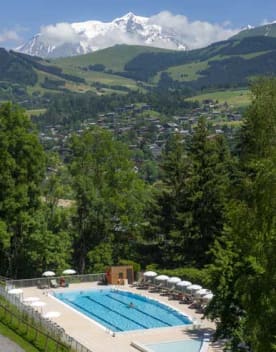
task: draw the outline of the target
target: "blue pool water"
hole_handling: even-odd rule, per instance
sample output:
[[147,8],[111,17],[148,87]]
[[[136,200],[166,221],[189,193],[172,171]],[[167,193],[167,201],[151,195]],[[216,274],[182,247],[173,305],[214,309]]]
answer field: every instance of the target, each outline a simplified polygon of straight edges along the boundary
[[[69,291],[61,293],[54,293],[55,297],[82,313],[109,329],[116,332],[164,327],[168,327],[186,325],[191,323],[188,317],[165,305],[137,294],[123,291],[108,289],[94,290],[85,291]],[[129,306],[132,302],[132,307]]]
[[167,351],[176,352],[199,352],[202,344],[202,340],[180,340],[182,341],[177,341],[161,343],[157,344],[149,344],[145,346],[149,348],[149,351],[156,352],[169,352]]

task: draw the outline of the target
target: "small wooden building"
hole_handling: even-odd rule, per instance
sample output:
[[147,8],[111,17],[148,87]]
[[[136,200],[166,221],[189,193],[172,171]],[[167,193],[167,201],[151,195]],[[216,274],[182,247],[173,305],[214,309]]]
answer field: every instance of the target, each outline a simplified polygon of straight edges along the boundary
[[108,284],[117,285],[132,284],[134,280],[134,276],[133,267],[130,265],[126,265],[122,266],[114,266],[108,267],[106,273],[106,277]]

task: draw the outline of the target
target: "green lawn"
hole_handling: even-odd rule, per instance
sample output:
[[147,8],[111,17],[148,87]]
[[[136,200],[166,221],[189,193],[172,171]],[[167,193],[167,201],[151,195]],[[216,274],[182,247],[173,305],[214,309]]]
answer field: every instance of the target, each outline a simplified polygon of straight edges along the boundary
[[17,335],[14,331],[10,329],[6,326],[0,322],[0,334],[8,338],[15,343],[21,347],[24,351],[29,352],[39,352],[39,350],[32,345],[21,337],[22,336]]
[[183,65],[171,67],[167,71],[174,80],[183,81],[190,81],[197,80],[200,76],[199,72],[203,70],[208,68],[208,63],[207,61],[203,61],[201,62],[195,62]]
[[33,321],[30,316],[23,316],[18,310],[15,306],[9,303],[0,295],[0,334],[7,337],[15,343],[22,347],[25,351],[29,352],[44,351],[47,345],[47,352],[68,352],[70,348],[58,340],[58,335],[49,334],[43,327]]
[[43,108],[41,109],[34,109],[26,110],[26,114],[29,116],[39,116],[45,113],[47,109]]
[[88,84],[95,82],[99,82],[104,84],[113,85],[118,85],[125,86],[131,88],[135,88],[137,87],[135,81],[121,76],[110,74],[103,72],[89,71],[85,71],[80,68],[72,66],[64,66],[63,68],[63,72],[65,73],[74,75],[85,79]]
[[220,103],[222,103],[226,102],[230,105],[234,106],[235,107],[245,107],[249,105],[250,103],[250,94],[249,90],[243,89],[239,89],[241,90],[234,90],[216,91],[202,94],[194,96],[188,99],[188,100],[192,101],[196,100],[200,102],[207,99],[211,99]]
[[168,52],[168,50],[162,49],[143,46],[117,45],[112,47],[97,51],[84,55],[56,59],[52,62],[63,68],[70,67],[86,67],[89,65],[98,64],[103,64],[106,68],[111,69],[116,72],[120,71],[124,71],[125,64],[141,53],[152,52]]

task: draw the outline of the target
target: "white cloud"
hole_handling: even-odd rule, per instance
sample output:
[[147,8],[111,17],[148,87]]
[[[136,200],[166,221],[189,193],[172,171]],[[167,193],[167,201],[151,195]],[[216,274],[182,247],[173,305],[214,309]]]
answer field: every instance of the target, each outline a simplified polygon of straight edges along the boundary
[[[165,47],[169,49],[176,49],[177,45],[173,42],[175,40],[186,45],[189,50],[206,46],[214,42],[224,40],[236,34],[239,30],[237,29],[231,29],[231,22],[226,22],[219,24],[214,24],[204,21],[190,21],[186,16],[180,15],[175,15],[167,11],[165,11],[149,18],[146,24],[151,25],[149,29],[139,31],[139,23],[137,27],[139,32],[125,31],[125,29],[116,27],[115,22],[102,24],[98,22],[89,21],[85,23],[72,24],[68,23],[59,23],[51,25],[42,26],[40,32],[40,41],[47,45],[51,45],[57,47],[66,44],[77,44],[81,42],[83,46],[91,47],[95,50],[100,49],[122,43],[126,44],[141,45],[147,45],[159,47]],[[161,32],[161,36],[153,34],[146,44],[144,41],[146,36],[150,35],[153,27]],[[162,27],[162,32],[159,28]]]
[[46,43],[49,44],[53,44],[57,46],[67,43],[78,43],[81,37],[81,35],[76,32],[73,28],[71,24],[67,23],[58,23],[54,25],[42,26],[40,30],[41,36],[41,40]]
[[0,33],[0,43],[11,41],[16,41],[20,40],[20,38],[18,34],[15,30],[5,30],[1,32]]
[[175,15],[167,11],[164,11],[150,18],[149,23],[158,25],[162,26],[165,30],[169,31],[177,37],[180,38],[186,42],[189,49],[193,49],[203,47],[217,41],[225,40],[239,32],[240,29],[233,29],[229,28],[230,22],[225,22],[222,24],[212,24],[208,22],[204,21],[190,21],[186,16],[180,15]]
[[141,38],[137,35],[123,32],[117,29],[113,29],[112,31],[109,31],[107,35],[103,35],[101,34],[94,37],[91,41],[91,44],[92,42],[94,48],[104,48],[112,46],[114,46],[114,44],[118,44],[139,45],[143,45],[145,44]]
[[274,20],[272,21],[267,19],[263,19],[261,23],[259,24],[262,26],[276,23],[276,21]]

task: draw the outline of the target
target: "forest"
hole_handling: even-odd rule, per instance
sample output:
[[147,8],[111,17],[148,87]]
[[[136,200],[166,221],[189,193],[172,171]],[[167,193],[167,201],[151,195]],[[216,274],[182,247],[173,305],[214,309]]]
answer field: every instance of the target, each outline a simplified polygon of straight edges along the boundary
[[[211,135],[208,131],[207,121],[201,117],[191,138],[184,142],[182,136],[177,133],[171,135],[163,151],[159,165],[159,178],[153,184],[140,177],[126,145],[114,137],[110,132],[95,126],[78,135],[72,135],[68,140],[68,157],[63,161],[58,154],[45,151],[39,140],[38,133],[30,119],[21,108],[10,103],[2,103],[0,111],[0,274],[12,278],[28,278],[40,276],[45,269],[59,272],[66,267],[73,267],[80,273],[103,272],[109,264],[132,263],[136,269],[154,268],[159,271],[174,273],[203,283],[216,294],[205,314],[217,323],[216,338],[228,338],[232,351],[243,351],[266,352],[276,350],[276,188],[276,79],[269,78],[260,80],[252,85],[252,103],[245,112],[238,142],[233,150],[229,150],[228,141],[221,135]],[[98,101],[94,101],[89,108],[97,108]],[[61,206],[61,200],[67,200],[67,206]]]

